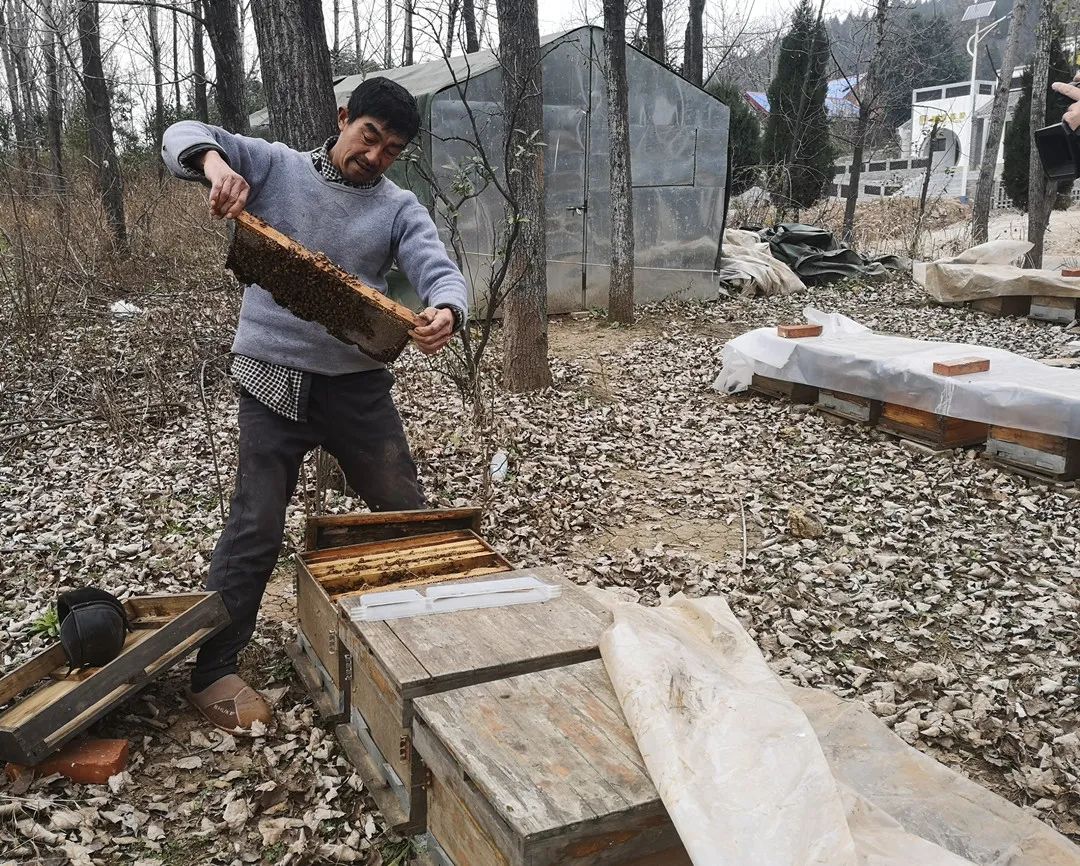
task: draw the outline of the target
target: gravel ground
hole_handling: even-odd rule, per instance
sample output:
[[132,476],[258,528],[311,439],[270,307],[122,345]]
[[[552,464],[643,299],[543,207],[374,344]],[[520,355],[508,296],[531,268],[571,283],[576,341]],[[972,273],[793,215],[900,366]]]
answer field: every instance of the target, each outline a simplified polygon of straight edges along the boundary
[[[794,318],[805,303],[844,313],[879,330],[997,346],[1039,359],[1068,355],[1077,336],[1062,328],[926,305],[905,279],[881,285],[816,288],[794,298],[651,306],[632,328],[609,327],[596,317],[552,322],[554,388],[531,395],[494,394],[496,429],[480,435],[444,373],[412,351],[397,365],[396,395],[432,503],[484,505],[488,538],[517,564],[559,564],[575,580],[608,586],[650,605],[673,593],[724,593],[775,669],[789,679],[862,699],[904,739],[1080,839],[1077,625],[1080,536],[1075,489],[1049,487],[1000,470],[967,450],[931,457],[873,430],[836,423],[812,409],[750,397],[725,397],[711,390],[724,340],[753,327]],[[0,360],[0,551],[0,662],[6,670],[45,644],[30,628],[61,588],[94,581],[122,595],[199,588],[221,520],[218,489],[234,472],[235,404],[217,360],[204,370],[193,360],[225,351],[234,302],[224,297],[204,317],[178,294],[159,302],[143,298],[144,315],[112,323],[104,313],[57,343],[57,357],[30,363],[6,344]],[[264,738],[238,740],[202,730],[181,698],[184,670],[169,675],[99,724],[96,732],[131,739],[132,765],[107,786],[85,788],[54,778],[0,787],[0,862],[144,863],[406,863],[408,845],[390,835],[289,671],[281,644],[294,629],[290,574],[283,560],[243,673],[277,702],[279,723]],[[509,452],[510,473],[487,490],[483,471],[496,447]],[[288,518],[289,545],[299,540],[309,496],[296,499]],[[87,396],[77,382],[112,382],[126,400]],[[337,512],[360,506],[333,492],[326,505]],[[158,406],[147,421],[134,408]],[[83,371],[77,381],[55,369]]]

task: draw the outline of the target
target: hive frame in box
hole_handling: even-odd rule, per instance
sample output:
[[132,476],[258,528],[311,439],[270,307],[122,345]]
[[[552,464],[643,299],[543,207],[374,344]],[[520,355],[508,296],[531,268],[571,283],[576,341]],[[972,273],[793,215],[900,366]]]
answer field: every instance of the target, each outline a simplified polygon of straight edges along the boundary
[[[217,591],[181,595],[137,596],[123,602],[134,632],[128,634],[122,654],[103,667],[63,674],[67,664],[61,644],[57,642],[0,679],[0,706],[37,685],[34,691],[0,714],[0,759],[26,764],[36,764],[158,676],[165,673],[229,622],[229,616]],[[39,686],[42,679],[52,676],[53,682]]]

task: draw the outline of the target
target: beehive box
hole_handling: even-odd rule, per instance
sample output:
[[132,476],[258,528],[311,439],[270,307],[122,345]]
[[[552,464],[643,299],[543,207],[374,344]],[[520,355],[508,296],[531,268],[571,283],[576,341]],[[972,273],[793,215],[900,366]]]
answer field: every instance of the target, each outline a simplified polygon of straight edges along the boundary
[[457,866],[586,866],[688,866],[691,862],[649,777],[602,662],[598,660],[466,687],[417,699],[413,732],[416,746],[431,774],[428,790],[429,863]]
[[153,680],[170,669],[229,622],[229,615],[218,592],[179,595],[130,597],[123,603],[133,630],[127,637],[122,653],[107,665],[69,673],[65,655],[58,642],[0,679],[0,706],[13,702],[0,713],[0,759],[23,764],[36,764]]
[[226,262],[239,281],[246,284],[256,284],[270,293],[278,303],[300,318],[320,323],[336,338],[356,346],[371,358],[386,363],[395,360],[409,341],[408,331],[422,323],[412,311],[365,284],[333,263],[321,253],[314,253],[254,216],[243,211],[235,220],[235,231]]
[[880,417],[883,403],[879,400],[875,400],[844,392],[822,388],[819,392],[817,402],[818,408],[832,415],[848,420],[870,424],[876,424]]
[[415,833],[425,828],[425,767],[412,742],[413,703],[419,697],[517,674],[560,666],[599,657],[599,638],[610,622],[610,613],[590,596],[551,568],[515,571],[498,577],[534,576],[546,583],[561,585],[561,595],[552,601],[411,617],[381,622],[348,622],[341,632],[342,648],[351,660],[350,723],[337,733],[384,815],[399,832]]
[[974,300],[969,302],[970,307],[985,314],[1000,317],[1009,317],[1028,316],[1032,300],[1030,296],[1000,296]]
[[297,643],[287,648],[296,669],[311,692],[321,713],[330,721],[348,719],[340,685],[345,675],[338,634],[342,614],[336,599],[388,586],[396,589],[406,585],[509,571],[512,566],[479,537],[480,513],[476,508],[326,516],[309,519],[306,530],[307,550],[296,558],[296,593],[299,624]]
[[754,374],[752,378],[751,389],[766,396],[790,400],[791,402],[803,404],[812,404],[816,402],[818,397],[818,388],[812,386]]
[[1007,465],[1034,473],[1048,480],[1059,481],[1070,481],[1080,477],[1080,440],[1064,437],[1032,432],[1014,428],[991,425],[986,443],[985,455]]
[[960,419],[886,402],[883,406],[878,424],[880,428],[939,450],[982,444],[987,438],[988,426],[983,423]]
[[1072,297],[1040,296],[1032,296],[1029,317],[1033,319],[1067,325],[1080,318],[1080,298]]

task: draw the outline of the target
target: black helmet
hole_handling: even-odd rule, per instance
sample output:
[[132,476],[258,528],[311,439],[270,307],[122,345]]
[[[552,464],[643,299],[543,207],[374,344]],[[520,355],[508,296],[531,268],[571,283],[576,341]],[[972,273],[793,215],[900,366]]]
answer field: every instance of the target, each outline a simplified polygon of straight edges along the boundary
[[85,587],[61,593],[57,602],[57,614],[60,625],[60,640],[71,668],[97,667],[105,665],[119,655],[124,645],[126,633],[130,628],[124,606],[114,595],[96,587]]

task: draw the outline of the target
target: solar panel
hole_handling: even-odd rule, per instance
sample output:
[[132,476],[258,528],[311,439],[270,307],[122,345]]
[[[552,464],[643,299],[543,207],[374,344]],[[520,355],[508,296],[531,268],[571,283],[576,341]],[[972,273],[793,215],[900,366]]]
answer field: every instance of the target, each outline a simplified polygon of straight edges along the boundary
[[990,16],[993,10],[995,4],[995,0],[987,0],[987,2],[977,3],[967,7],[962,18],[962,22],[977,20]]

